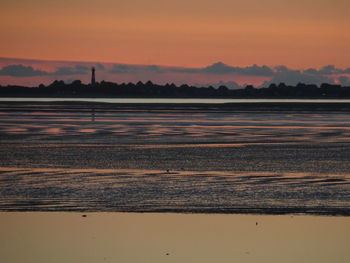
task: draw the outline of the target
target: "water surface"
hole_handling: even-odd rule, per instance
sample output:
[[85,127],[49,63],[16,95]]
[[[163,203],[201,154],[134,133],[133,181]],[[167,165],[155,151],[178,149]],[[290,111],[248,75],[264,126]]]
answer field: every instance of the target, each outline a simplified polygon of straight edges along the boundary
[[24,97],[1,97],[0,102],[66,102],[72,102],[76,101],[85,102],[112,103],[116,103],[120,104],[127,103],[140,103],[145,104],[160,103],[181,104],[185,103],[194,104],[212,104],[235,103],[268,103],[272,102],[277,103],[350,103],[350,99],[220,99],[216,98],[212,99],[197,98],[40,98],[32,97],[34,98]]
[[180,212],[225,213],[270,213],[274,214],[295,213],[350,215],[349,171],[350,145],[350,113],[333,111],[246,111],[186,110],[174,108],[153,111],[134,107],[125,111],[113,106],[95,109],[92,105],[76,105],[68,110],[61,110],[52,105],[19,104],[9,108],[2,106],[0,112],[0,211],[123,211],[154,212],[159,211]]

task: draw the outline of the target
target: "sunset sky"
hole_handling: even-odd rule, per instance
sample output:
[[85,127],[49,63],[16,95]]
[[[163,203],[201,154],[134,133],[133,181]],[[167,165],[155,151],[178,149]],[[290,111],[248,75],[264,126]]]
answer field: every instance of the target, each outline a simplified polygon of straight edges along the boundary
[[[205,67],[220,61],[232,66],[245,67],[255,64],[260,66],[265,65],[272,67],[282,65],[295,69],[320,68],[327,65],[334,65],[340,68],[350,68],[350,35],[348,31],[350,27],[350,0],[219,0],[102,0],[98,1],[78,0],[65,1],[23,0],[2,0],[0,6],[0,32],[2,41],[0,43],[0,57],[58,61],[102,62],[143,65],[159,65],[196,68]],[[38,68],[45,69],[43,64]]]

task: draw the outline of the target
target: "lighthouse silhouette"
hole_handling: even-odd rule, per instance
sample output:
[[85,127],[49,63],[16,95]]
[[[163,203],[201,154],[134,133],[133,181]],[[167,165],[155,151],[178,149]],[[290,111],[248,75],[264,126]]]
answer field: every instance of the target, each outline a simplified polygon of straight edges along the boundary
[[91,70],[91,86],[95,86],[96,83],[95,78],[95,67],[92,67]]

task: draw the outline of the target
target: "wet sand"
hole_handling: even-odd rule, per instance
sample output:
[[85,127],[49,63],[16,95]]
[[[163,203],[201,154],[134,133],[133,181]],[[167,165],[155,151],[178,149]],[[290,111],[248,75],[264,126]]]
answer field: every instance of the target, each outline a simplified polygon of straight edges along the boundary
[[331,262],[344,263],[349,262],[350,254],[348,247],[350,240],[350,221],[343,217],[281,216],[241,215],[214,215],[168,214],[100,213],[0,213],[0,253],[2,262],[15,263],[30,263],[121,262],[128,263],[141,262],[146,263],[169,262],[195,262],[208,263],[255,262],[268,263],[273,262],[296,263],[327,263]]
[[35,168],[93,169],[123,169],[189,171],[221,171],[244,172],[271,172],[275,173],[298,172],[329,174],[349,174],[350,147],[349,143],[312,143],[276,143],[216,144],[148,144],[144,145],[136,144],[121,145],[113,144],[46,143],[42,144],[38,143],[29,144],[25,143],[2,143],[0,150],[0,167]]
[[302,172],[298,173],[208,171],[178,171],[107,169],[92,169],[0,168],[0,183],[1,191],[0,210],[5,211],[50,211],[137,212],[218,213],[291,214],[343,215],[349,216],[350,192],[350,174],[319,174]]
[[[350,214],[349,206],[350,113],[341,109],[350,105],[340,103],[313,105],[305,103],[298,106],[291,104],[265,104],[263,109],[258,104],[242,105],[129,105],[78,103],[17,103],[1,102],[0,113],[0,177],[2,202],[0,210],[7,211],[61,211],[159,211],[221,213],[308,213],[342,215]],[[96,191],[94,184],[101,187]],[[276,110],[276,105],[284,110]]]

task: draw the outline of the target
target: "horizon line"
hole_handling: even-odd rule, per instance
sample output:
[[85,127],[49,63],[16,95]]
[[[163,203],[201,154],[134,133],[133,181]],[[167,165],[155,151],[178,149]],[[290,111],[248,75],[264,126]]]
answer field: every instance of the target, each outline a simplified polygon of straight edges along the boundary
[[[47,62],[70,63],[94,63],[123,65],[127,65],[144,66],[151,65],[163,67],[187,68],[194,68],[199,69],[219,63],[221,63],[228,66],[235,67],[248,67],[256,65],[259,66],[266,66],[272,68],[278,67],[280,66],[284,66],[290,69],[296,69],[303,70],[308,69],[311,67],[299,68],[289,68],[289,66],[284,64],[275,65],[263,64],[259,64],[255,63],[244,65],[238,65],[228,64],[222,61],[223,60],[218,60],[214,62],[211,62],[205,65],[199,66],[185,66],[173,65],[167,64],[169,65],[151,63],[147,64],[137,63],[112,62],[93,60],[76,60],[54,59],[48,59],[30,58],[16,57],[12,57],[0,56],[0,60],[2,59],[7,60],[5,59],[14,60],[24,60],[39,62]],[[316,66],[312,67],[316,69],[318,68],[321,69],[326,66],[333,66],[338,67],[334,64],[329,63],[329,64],[317,67]],[[343,67],[346,68],[350,67],[350,63],[349,66]]]

